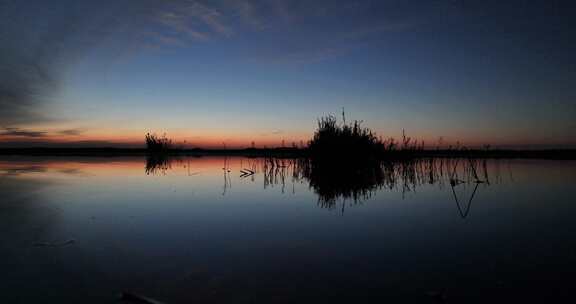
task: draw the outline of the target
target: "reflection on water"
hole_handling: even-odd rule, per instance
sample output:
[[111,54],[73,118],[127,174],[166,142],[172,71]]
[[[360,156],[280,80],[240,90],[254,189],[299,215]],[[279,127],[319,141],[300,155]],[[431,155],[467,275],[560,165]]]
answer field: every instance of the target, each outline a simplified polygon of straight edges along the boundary
[[[473,200],[481,184],[485,187],[490,186],[490,179],[501,181],[500,164],[501,160],[493,160],[493,172],[489,172],[487,159],[433,158],[424,158],[377,162],[369,166],[357,167],[340,166],[336,164],[316,163],[307,158],[247,158],[236,167],[232,167],[227,157],[223,157],[222,171],[223,177],[222,195],[226,195],[226,190],[231,187],[231,175],[238,174],[241,181],[248,180],[253,183],[261,174],[264,189],[274,185],[281,186],[281,192],[285,193],[287,185],[294,192],[293,184],[306,182],[318,197],[318,205],[323,208],[335,208],[337,201],[342,201],[342,213],[347,200],[356,205],[370,199],[377,191],[388,190],[401,190],[403,198],[409,192],[416,192],[419,186],[426,185],[435,185],[442,189],[449,184],[459,212],[462,218],[467,217]],[[166,175],[179,166],[190,170],[190,158],[185,158],[158,156],[147,156],[145,170],[146,175]],[[474,188],[470,195],[463,202],[456,190],[470,185]],[[511,176],[511,170],[507,173]]]
[[476,183],[472,192],[472,193],[467,201],[466,205],[464,207],[462,206],[454,188],[456,186],[451,184],[452,193],[453,193],[457,208],[459,213],[462,218],[466,218],[469,214],[472,203],[472,202],[477,191],[480,183]]
[[187,157],[166,159],[122,158],[21,158],[0,159],[0,266],[2,270],[0,303],[116,303],[119,294],[123,292],[145,296],[167,303],[309,303],[342,301],[359,302],[407,302],[432,303],[437,300],[449,302],[508,302],[565,300],[573,297],[570,276],[576,272],[576,195],[572,187],[576,177],[576,161],[452,159],[425,159],[397,162],[384,162],[376,166],[354,170],[338,164],[325,168],[303,159],[224,157]]

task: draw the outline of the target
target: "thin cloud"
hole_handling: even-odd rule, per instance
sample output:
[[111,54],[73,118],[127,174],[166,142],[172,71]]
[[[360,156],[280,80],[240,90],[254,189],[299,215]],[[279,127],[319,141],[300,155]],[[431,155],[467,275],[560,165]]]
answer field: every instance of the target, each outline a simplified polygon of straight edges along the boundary
[[84,130],[80,129],[66,129],[64,130],[60,130],[55,132],[56,134],[68,136],[78,136],[84,133]]
[[47,171],[48,171],[46,167],[42,166],[32,165],[31,166],[19,167],[21,166],[10,168],[12,167],[5,168],[1,168],[0,171],[0,177],[4,177],[13,176],[11,177],[33,173],[43,173]]
[[253,1],[246,1],[230,0],[225,3],[230,6],[235,10],[234,14],[238,16],[242,22],[249,25],[255,29],[262,30],[268,27],[268,25],[265,19],[265,13],[261,13],[268,8],[264,6]]
[[[159,23],[165,26],[176,33],[182,34],[186,36],[189,40],[196,41],[205,40],[209,38],[209,34],[205,32],[202,32],[189,24],[188,16],[180,13],[169,11],[160,14],[158,18]],[[157,36],[163,37],[163,42],[173,43],[178,39],[175,37],[170,37],[163,35],[159,33],[156,33]]]
[[273,130],[269,132],[261,133],[260,136],[276,135],[283,134],[284,132],[283,130],[277,129],[275,130]]
[[84,133],[84,130],[80,129],[67,129],[51,131],[26,129],[14,127],[5,127],[0,130],[0,137],[23,138],[45,138],[53,136],[78,136]]
[[47,132],[43,131],[34,131],[11,127],[6,127],[1,131],[0,132],[0,136],[11,137],[15,137],[34,138],[38,138],[47,136]]
[[105,43],[112,49],[124,50],[134,47],[130,44],[138,44],[142,49],[154,43],[161,45],[173,45],[204,40],[215,34],[226,37],[232,35],[234,31],[231,25],[225,22],[226,17],[215,7],[195,1],[180,0],[168,1],[148,1],[134,0],[98,2],[94,1],[82,1],[82,6],[75,1],[69,0],[53,3],[49,1],[33,0],[2,2],[0,12],[0,90],[0,120],[3,124],[8,125],[46,121],[47,106],[58,93],[62,79],[66,70],[93,48]]
[[[373,1],[366,1],[361,5],[348,1],[228,0],[174,0],[170,1],[150,0],[94,1],[61,0],[56,3],[43,0],[4,1],[0,10],[0,102],[0,120],[4,125],[11,126],[47,120],[44,113],[50,113],[48,106],[57,94],[66,71],[87,53],[103,44],[120,52],[133,49],[137,50],[152,47],[181,47],[213,39],[225,39],[240,33],[252,31],[267,31],[274,36],[264,44],[258,44],[251,54],[261,53],[264,57],[286,58],[297,63],[315,62],[346,54],[348,46],[375,33],[407,30],[410,26],[394,20],[410,20],[403,11],[393,20],[384,17],[378,16],[366,21],[363,17],[372,10]],[[342,34],[348,37],[333,37],[334,33]]]
[[213,31],[217,33],[221,34],[225,36],[230,36],[234,32],[231,27],[225,24],[223,20],[223,16],[217,9],[206,6],[196,2],[187,9],[189,16],[198,18],[205,24]]

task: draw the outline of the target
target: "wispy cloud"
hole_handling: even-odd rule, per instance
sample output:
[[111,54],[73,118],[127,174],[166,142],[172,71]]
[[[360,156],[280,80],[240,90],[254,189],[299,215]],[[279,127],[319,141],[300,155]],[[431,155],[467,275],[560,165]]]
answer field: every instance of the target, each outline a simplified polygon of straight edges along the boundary
[[5,127],[0,130],[0,138],[4,137],[17,138],[46,138],[52,136],[79,136],[85,131],[81,129],[69,129],[48,131],[44,130],[36,130],[26,129],[15,127]]
[[255,29],[259,30],[263,30],[268,26],[263,12],[266,8],[262,8],[262,5],[258,5],[255,1],[246,1],[230,0],[225,3],[230,5],[233,10],[235,11],[234,14],[238,15],[242,22],[251,26]]
[[216,8],[209,7],[197,2],[191,5],[187,10],[189,16],[197,18],[203,22],[213,31],[217,33],[221,34],[225,36],[229,36],[233,34],[234,30],[223,21],[224,17]]
[[[209,34],[201,31],[188,24],[189,20],[188,20],[186,15],[170,11],[161,13],[158,18],[159,23],[167,27],[177,33],[183,34],[189,39],[194,40],[192,41],[204,40],[208,38]],[[156,32],[156,35],[164,37],[164,41],[171,39],[178,39],[174,37],[169,37],[169,39],[165,38],[169,36],[164,36]],[[174,40],[168,41],[173,42]]]
[[19,137],[36,138],[45,137],[47,134],[47,132],[43,131],[27,130],[18,128],[10,127],[6,127],[1,131],[0,132],[0,136]]
[[309,64],[323,61],[331,59],[345,54],[352,48],[349,44],[348,46],[320,47],[316,49],[307,49],[296,51],[285,52],[282,56],[272,56],[269,60],[270,62],[284,64]]
[[[234,30],[229,20],[230,18],[223,13],[217,6],[205,4],[198,1],[186,1],[175,5],[167,7],[157,15],[155,19],[165,29],[159,28],[155,35],[160,42],[165,42],[169,44],[181,44],[187,42],[197,42],[220,36],[223,37],[228,37],[234,34]],[[170,36],[166,35],[163,30],[168,30],[172,35]],[[245,2],[239,1],[238,5]]]
[[260,136],[278,135],[285,133],[283,132],[285,131],[278,129],[274,129],[276,130],[272,130],[268,132],[260,133]]
[[61,130],[54,132],[57,134],[67,136],[78,136],[85,132],[81,129],[64,129],[66,130]]
[[94,47],[104,45],[124,51],[149,47],[181,47],[210,40],[237,37],[249,32],[266,31],[267,40],[250,41],[242,46],[253,47],[251,54],[265,53],[271,57],[282,58],[298,63],[315,62],[342,55],[357,41],[387,31],[402,31],[411,27],[409,22],[395,22],[399,20],[412,20],[402,12],[389,14],[397,17],[390,20],[373,12],[373,1],[301,1],[279,0],[184,0],[158,1],[154,0],[92,1],[83,1],[81,5],[68,5],[67,1],[54,2],[37,0],[24,1],[3,1],[0,11],[0,121],[6,125],[34,122],[45,119],[43,115],[49,111],[44,108],[57,93],[66,70],[80,58]]

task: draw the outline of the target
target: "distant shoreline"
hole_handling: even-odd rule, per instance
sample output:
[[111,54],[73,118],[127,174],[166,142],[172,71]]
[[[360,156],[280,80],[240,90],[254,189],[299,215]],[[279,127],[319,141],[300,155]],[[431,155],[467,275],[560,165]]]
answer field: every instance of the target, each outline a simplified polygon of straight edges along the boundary
[[[401,151],[391,152],[385,157],[392,159],[420,158],[425,157],[455,157],[478,158],[509,158],[542,159],[576,160],[576,149],[559,149],[525,150],[496,149],[490,150],[461,150],[431,149],[406,153]],[[146,149],[142,148],[122,148],[101,147],[97,148],[0,148],[0,156],[85,156],[89,157],[144,156],[148,154]],[[234,149],[198,149],[192,149],[170,150],[165,156],[234,156],[257,157],[307,157],[307,149],[289,148],[278,148],[260,149],[256,148]]]

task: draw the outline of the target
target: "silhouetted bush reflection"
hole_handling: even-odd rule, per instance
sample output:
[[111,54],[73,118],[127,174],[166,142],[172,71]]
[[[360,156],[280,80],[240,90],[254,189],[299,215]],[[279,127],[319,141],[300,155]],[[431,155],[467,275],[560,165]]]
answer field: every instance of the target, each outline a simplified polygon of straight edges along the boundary
[[[419,186],[430,185],[435,185],[439,187],[451,187],[453,193],[455,187],[464,184],[489,184],[490,182],[486,159],[448,158],[412,158],[383,161],[378,160],[348,163],[317,161],[312,158],[280,158],[271,157],[247,159],[240,167],[235,168],[225,161],[223,165],[226,183],[231,183],[230,174],[238,173],[240,179],[255,182],[262,176],[264,188],[280,185],[282,193],[286,191],[286,184],[307,182],[310,187],[318,197],[318,204],[324,208],[333,208],[339,200],[349,201],[355,204],[369,199],[378,191],[384,189],[401,192],[403,196],[407,193],[416,191]],[[173,162],[182,162],[180,158],[169,157],[160,155],[148,155],[146,163],[146,174],[159,175],[164,175],[171,169]]]
[[303,171],[303,175],[308,181],[310,186],[318,196],[319,200],[319,204],[323,207],[332,207],[338,199],[351,199],[355,202],[369,199],[375,191],[384,186],[386,182],[386,175],[381,164],[376,162],[371,165],[364,163],[360,166],[338,166],[323,162],[316,162],[312,160],[303,160],[307,164],[299,168]]
[[145,172],[148,175],[165,175],[167,171],[171,169],[171,165],[175,158],[163,153],[147,153],[146,157]]

